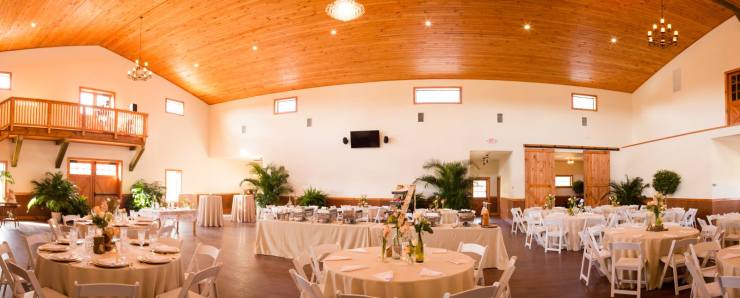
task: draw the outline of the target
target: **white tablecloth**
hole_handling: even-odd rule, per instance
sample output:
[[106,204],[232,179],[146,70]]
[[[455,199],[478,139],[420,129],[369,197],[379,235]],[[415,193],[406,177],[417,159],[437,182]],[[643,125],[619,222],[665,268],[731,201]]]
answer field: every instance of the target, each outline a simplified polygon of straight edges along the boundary
[[213,195],[200,195],[198,201],[198,218],[197,220],[200,226],[205,227],[223,227],[223,216],[222,197]]
[[196,235],[196,225],[197,209],[183,208],[161,208],[157,209],[153,208],[145,208],[140,210],[139,211],[139,216],[146,217],[156,219],[160,221],[165,218],[175,218],[176,222],[176,233],[179,234],[179,223],[182,218],[192,218],[192,229],[193,235]]
[[[718,267],[719,272],[721,276],[740,276],[740,245],[737,246],[729,247],[721,250],[717,255]],[[730,289],[729,292],[729,298],[740,298],[740,289]]]
[[255,200],[253,195],[233,195],[232,206],[231,213],[233,222],[244,223],[254,223],[256,218],[256,213]]
[[[74,292],[74,282],[85,283],[120,283],[133,284],[137,282],[141,285],[141,297],[152,297],[181,286],[183,273],[180,254],[171,255],[174,259],[170,263],[159,265],[151,265],[138,262],[136,257],[149,253],[148,247],[142,248],[128,245],[123,254],[132,262],[132,267],[128,267],[116,269],[99,268],[85,260],[75,263],[61,263],[48,259],[50,254],[39,252],[35,272],[42,286],[51,288],[70,297]],[[80,255],[85,255],[85,248],[80,245],[73,252]],[[112,252],[102,255],[92,255],[93,258],[114,256]]]
[[[473,282],[473,272],[474,260],[466,255],[451,251],[447,251],[443,253],[431,253],[429,246],[425,251],[425,262],[410,264],[404,261],[387,258],[385,263],[379,260],[380,252],[380,247],[370,247],[365,254],[347,251],[342,251],[329,255],[347,257],[351,260],[325,261],[324,266],[326,274],[324,289],[325,298],[335,298],[335,291],[340,290],[345,293],[368,295],[376,297],[440,297],[447,292],[454,293],[471,289],[475,286]],[[373,275],[389,271],[393,272],[393,278],[389,281],[381,280]],[[349,272],[342,272],[341,268],[348,265],[357,265],[368,266],[366,268]],[[419,274],[423,268],[441,273],[439,277],[422,276]],[[452,264],[452,260],[461,262],[461,264]]]

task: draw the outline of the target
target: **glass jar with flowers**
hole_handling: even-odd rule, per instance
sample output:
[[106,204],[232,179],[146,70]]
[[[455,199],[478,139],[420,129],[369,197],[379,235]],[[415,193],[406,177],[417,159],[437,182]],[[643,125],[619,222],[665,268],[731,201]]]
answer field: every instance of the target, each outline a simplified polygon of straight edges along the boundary
[[550,194],[549,194],[545,197],[544,204],[544,209],[550,210],[551,208],[552,210],[555,205],[555,203],[556,199],[554,195]]
[[392,241],[391,246],[391,257],[396,260],[401,258],[402,249],[401,244],[403,232],[409,228],[406,227],[403,231],[402,228],[404,225],[404,218],[400,212],[396,211],[389,215],[387,222],[391,226],[393,233]]
[[654,217],[655,217],[655,221],[654,225],[648,225],[648,231],[653,231],[657,232],[662,231],[666,231],[663,225],[663,214],[666,209],[665,202],[665,196],[660,193],[656,193],[653,199],[647,203],[646,208],[653,213]]
[[107,204],[104,203],[99,206],[95,206],[91,213],[91,219],[93,224],[97,227],[99,232],[96,232],[96,235],[93,240],[94,242],[93,251],[97,254],[101,254],[113,249],[112,241],[114,230],[107,225],[114,219],[113,214],[107,211]]
[[620,205],[618,198],[614,195],[610,195],[608,198],[608,200],[611,206],[616,207]]
[[381,250],[381,261],[384,262],[386,258],[387,257],[391,257],[392,253],[388,246],[388,239],[390,235],[391,231],[391,227],[387,224],[383,226],[383,231],[381,237],[381,241],[382,245]]
[[427,233],[433,234],[432,224],[423,216],[418,212],[414,217],[414,227],[418,238],[415,247],[414,245],[415,253],[415,259],[417,263],[424,263],[424,249],[423,238],[422,236],[424,232],[429,232]]

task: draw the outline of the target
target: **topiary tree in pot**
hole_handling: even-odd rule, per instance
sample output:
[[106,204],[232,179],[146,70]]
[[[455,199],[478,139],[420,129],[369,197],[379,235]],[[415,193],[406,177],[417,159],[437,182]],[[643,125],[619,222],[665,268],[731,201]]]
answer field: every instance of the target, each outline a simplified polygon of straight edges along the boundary
[[676,173],[672,171],[668,170],[659,170],[654,174],[652,183],[653,187],[656,191],[665,195],[670,195],[675,193],[681,181],[681,177]]
[[253,174],[257,178],[246,178],[241,181],[240,186],[245,183],[251,183],[256,189],[255,200],[259,207],[263,208],[269,205],[277,203],[281,195],[291,192],[292,188],[288,184],[289,175],[286,169],[282,166],[278,166],[271,164],[265,167],[262,166],[258,163],[252,163],[251,165]]
[[444,201],[444,207],[458,210],[470,208],[470,200],[472,196],[473,179],[468,176],[468,163],[465,161],[443,162],[438,160],[430,160],[422,167],[426,170],[432,170],[432,174],[419,177],[417,180],[437,188],[433,195]]

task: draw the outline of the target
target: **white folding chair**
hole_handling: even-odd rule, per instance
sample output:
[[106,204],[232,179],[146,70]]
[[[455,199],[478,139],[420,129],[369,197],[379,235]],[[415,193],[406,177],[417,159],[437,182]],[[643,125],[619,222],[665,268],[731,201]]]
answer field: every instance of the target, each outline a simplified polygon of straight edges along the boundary
[[484,264],[487,258],[488,250],[488,246],[484,246],[474,243],[466,243],[460,242],[457,251],[458,252],[470,255],[474,255],[475,258],[479,258],[478,263],[475,267],[474,276],[474,284],[479,285],[485,285],[484,270]]
[[526,228],[525,226],[526,220],[524,219],[522,210],[518,207],[514,207],[516,208],[511,208],[512,219],[512,221],[513,219],[511,232],[514,234],[518,234],[519,231],[526,232]]
[[[682,253],[689,249],[689,245],[696,244],[698,239],[683,239],[681,240],[672,240],[668,255],[660,257],[660,260],[664,265],[660,279],[661,285],[667,280],[665,280],[669,267],[672,269],[672,277],[674,284],[674,292],[677,296],[681,290],[689,289],[692,285],[690,284],[680,286],[678,279],[678,269],[685,266],[685,259]],[[684,280],[688,280],[685,272],[684,274]]]
[[606,226],[609,228],[614,228],[618,226],[620,217],[618,213],[616,212],[612,212],[614,213],[610,213],[608,217]]
[[[568,247],[567,246],[565,239],[567,232],[564,227],[563,217],[557,218],[550,218],[544,220],[544,252],[546,253],[549,251],[555,251],[560,254],[564,248]],[[556,243],[551,246],[552,240],[556,240]]]
[[720,284],[719,281],[715,281],[708,284],[704,279],[699,267],[699,263],[691,256],[689,252],[685,252],[684,257],[686,260],[686,266],[692,277],[692,292],[691,297],[711,298],[716,297],[723,297],[724,293]]
[[[716,265],[711,266],[707,266],[709,260],[715,258],[716,254],[720,249],[718,243],[714,242],[700,242],[702,243],[690,244],[689,247],[689,251],[690,255],[696,263],[698,267],[698,271],[705,277],[716,278],[718,274],[718,269]],[[699,261],[700,255],[703,259],[702,263]]]
[[14,285],[14,281],[12,273],[8,269],[6,264],[6,260],[14,262],[16,261],[13,253],[9,245],[5,240],[0,245],[0,266],[2,270],[0,273],[0,285],[2,288],[2,292],[0,297],[5,297],[5,293],[9,287],[12,294],[12,289]]
[[511,297],[509,282],[516,268],[516,263],[517,257],[515,256],[511,256],[504,271],[498,282],[498,289],[494,297],[497,298],[507,298]]
[[27,270],[19,266],[12,261],[6,259],[5,263],[13,276],[13,280],[24,280],[30,285],[31,291],[26,292],[23,285],[17,282],[14,286],[14,296],[17,297],[50,298],[65,298],[68,297],[50,288],[42,287],[33,271],[34,270]]
[[62,232],[60,228],[57,223],[53,219],[49,219],[47,222],[49,226],[51,233],[51,237],[52,235],[51,241],[55,241],[59,239],[63,239],[64,237]]
[[525,231],[526,232],[525,241],[525,247],[532,249],[532,244],[535,240],[537,243],[541,243],[542,235],[544,233],[545,229],[542,222],[542,216],[540,212],[530,212],[525,216],[527,216],[526,221],[527,227]]
[[719,276],[719,281],[721,288],[723,292],[726,292],[730,289],[740,289],[740,276]]
[[[158,298],[192,298],[211,297],[210,289],[215,288],[215,283],[219,273],[222,268],[222,264],[220,262],[213,266],[202,270],[189,276],[188,277],[180,288],[174,289],[156,296]],[[199,285],[205,285],[204,288],[205,293],[202,292],[199,294],[189,290]]]
[[701,230],[700,232],[700,236],[703,241],[711,240],[717,230],[717,227],[708,224],[704,219],[698,218],[696,219],[699,224]]
[[36,256],[35,252],[38,247],[50,241],[49,233],[38,233],[29,236],[23,235],[24,241],[26,248],[28,259],[27,269],[31,269],[35,268]]
[[310,247],[309,251],[312,262],[312,267],[315,280],[319,283],[323,283],[323,271],[322,262],[324,258],[328,255],[341,249],[340,245],[337,243],[333,243],[329,244],[323,244]]
[[138,298],[140,297],[139,292],[140,286],[138,282],[133,285],[126,284],[108,283],[84,284],[80,284],[75,280],[76,297],[98,297],[102,296],[109,297],[127,297]]
[[708,215],[706,216],[707,220],[707,222],[709,225],[716,226],[716,222],[721,216],[717,214],[711,214],[713,215]]
[[[641,295],[641,289],[643,285],[647,287],[646,261],[644,257],[641,243],[614,242],[610,244],[610,251],[612,255],[611,278],[611,298],[616,294],[636,295],[639,298]],[[636,291],[626,290],[618,288],[623,283],[631,283],[636,285]],[[637,280],[630,280],[623,277],[625,271],[635,271],[637,276]],[[637,257],[625,257],[627,256],[618,257],[617,251],[633,251]]]
[[[309,253],[305,252],[292,259],[292,262],[297,273],[307,280],[313,282],[315,281],[315,277],[313,273],[313,265],[311,257]],[[310,268],[308,272],[306,270],[307,265]],[[311,275],[308,274],[310,271]]]
[[[215,265],[221,250],[216,247],[199,243],[196,247],[185,274],[185,279],[187,279],[190,274],[194,274],[206,268],[211,267]],[[211,289],[216,297],[218,297],[217,288],[213,287],[215,288]],[[202,293],[204,291],[203,286],[205,285],[199,285],[200,289],[198,291]],[[215,285],[215,283],[211,283],[211,285]]]
[[297,273],[294,269],[290,269],[289,271],[292,278],[296,286],[301,293],[301,297],[310,298],[324,298],[324,294],[318,284],[309,281]]
[[724,235],[722,238],[722,243],[724,247],[728,246],[727,243],[728,242],[732,243],[736,242],[740,243],[740,223],[731,223],[727,225],[732,225],[735,231],[735,233],[729,233],[727,230],[723,229]]
[[[443,296],[443,298],[491,298],[495,297],[499,289],[499,285],[497,281],[493,285],[489,286],[478,287],[476,288],[454,294],[446,293]],[[337,298],[341,298],[338,295]]]
[[[611,256],[609,252],[602,250],[598,247],[594,248],[594,244],[595,242],[592,237],[587,230],[580,233],[579,234],[581,241],[583,244],[583,256],[580,271],[580,279],[585,281],[586,287],[589,284],[591,268],[594,266],[594,260],[598,267],[605,267],[606,262]],[[587,271],[584,275],[584,267],[588,259]],[[607,275],[605,270],[604,272],[601,268],[599,269],[602,274]]]

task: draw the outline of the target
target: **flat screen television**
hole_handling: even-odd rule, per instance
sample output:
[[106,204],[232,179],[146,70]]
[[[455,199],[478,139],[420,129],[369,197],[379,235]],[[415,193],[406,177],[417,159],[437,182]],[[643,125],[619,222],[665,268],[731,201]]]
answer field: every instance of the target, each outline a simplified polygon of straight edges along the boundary
[[375,148],[380,147],[380,135],[378,130],[371,130],[367,131],[350,131],[350,138],[351,148]]

